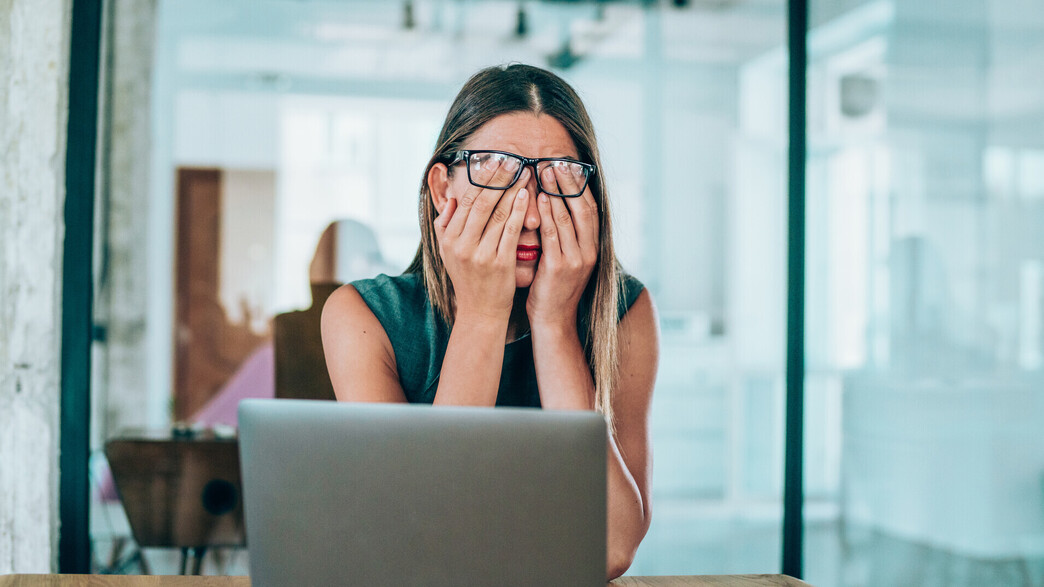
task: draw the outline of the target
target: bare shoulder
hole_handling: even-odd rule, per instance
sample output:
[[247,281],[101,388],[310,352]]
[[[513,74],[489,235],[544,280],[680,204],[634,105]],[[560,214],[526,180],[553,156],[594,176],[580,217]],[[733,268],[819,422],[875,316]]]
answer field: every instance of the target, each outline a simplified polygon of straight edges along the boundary
[[652,471],[651,438],[649,423],[652,399],[659,359],[659,329],[656,309],[648,289],[643,289],[634,303],[621,320],[618,331],[619,356],[618,379],[613,392],[613,411],[616,425],[618,446],[622,457],[636,484],[641,495],[645,519],[648,520],[651,512],[651,498],[650,487]]
[[362,325],[368,322],[381,326],[379,322],[356,289],[350,284],[345,284],[333,292],[328,298],[323,307],[322,323],[325,330],[328,322],[331,326],[335,325],[340,327],[352,324],[358,324]]
[[620,372],[618,400],[633,409],[635,403],[647,405],[651,396],[659,358],[659,323],[656,308],[648,289],[642,290],[635,302],[620,321],[618,332],[618,341],[620,352]]
[[656,308],[648,288],[643,288],[633,304],[624,315],[620,322],[621,336],[637,334],[652,335],[658,336],[658,318]]
[[321,326],[324,351],[328,368],[337,398],[343,401],[405,401],[398,378],[393,348],[384,328],[353,285],[346,284],[330,295],[323,308]]
[[391,345],[382,325],[358,292],[350,283],[337,288],[329,297],[323,307],[321,325],[324,344],[333,343],[342,338],[347,338],[356,344],[362,343],[368,345],[376,344],[390,350]]

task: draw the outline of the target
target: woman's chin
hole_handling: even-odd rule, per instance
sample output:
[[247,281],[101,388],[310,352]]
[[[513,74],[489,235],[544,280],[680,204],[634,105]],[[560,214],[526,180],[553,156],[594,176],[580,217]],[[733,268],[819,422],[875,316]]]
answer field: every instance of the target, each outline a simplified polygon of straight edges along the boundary
[[536,271],[535,265],[532,267],[516,267],[516,288],[526,288],[530,287],[534,279]]

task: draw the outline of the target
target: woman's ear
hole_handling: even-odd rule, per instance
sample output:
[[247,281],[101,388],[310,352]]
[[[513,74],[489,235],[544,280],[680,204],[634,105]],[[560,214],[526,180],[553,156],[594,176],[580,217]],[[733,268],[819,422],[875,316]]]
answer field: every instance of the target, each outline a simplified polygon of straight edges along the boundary
[[448,198],[448,192],[450,180],[448,168],[444,163],[436,163],[429,169],[427,177],[427,182],[431,198],[437,212],[441,212]]

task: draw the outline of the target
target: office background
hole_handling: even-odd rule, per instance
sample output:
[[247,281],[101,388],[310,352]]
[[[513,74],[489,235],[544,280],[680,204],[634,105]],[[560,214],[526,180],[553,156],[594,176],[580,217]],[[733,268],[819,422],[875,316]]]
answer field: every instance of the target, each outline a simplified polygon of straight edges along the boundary
[[[674,2],[486,1],[345,2],[128,0],[106,2],[102,37],[94,265],[91,438],[93,481],[103,475],[102,443],[127,427],[164,427],[190,417],[223,387],[218,379],[201,395],[178,390],[179,340],[185,340],[178,307],[179,214],[193,214],[179,193],[194,177],[217,178],[219,203],[203,212],[219,229],[209,257],[215,271],[209,303],[246,358],[268,340],[272,315],[309,306],[308,265],[325,225],[351,218],[372,227],[383,259],[393,271],[403,269],[417,246],[416,189],[444,112],[460,84],[479,67],[516,60],[553,68],[579,89],[598,129],[621,263],[647,284],[661,312],[662,356],[652,413],[654,520],[631,574],[775,573],[781,569],[787,316],[788,98],[787,4],[781,0],[695,0]],[[810,0],[808,33],[804,325],[804,578],[814,585],[1040,585],[1044,578],[1044,395],[1041,369],[1044,340],[1044,5],[1030,0]],[[89,524],[97,565],[126,528],[118,503],[106,502],[95,482]],[[209,562],[211,571],[244,572],[244,556],[232,553]]]

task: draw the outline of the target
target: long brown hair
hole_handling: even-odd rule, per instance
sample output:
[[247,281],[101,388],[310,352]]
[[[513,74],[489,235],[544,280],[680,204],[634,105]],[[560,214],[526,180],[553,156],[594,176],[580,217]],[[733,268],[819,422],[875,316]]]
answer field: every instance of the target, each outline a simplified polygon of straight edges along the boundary
[[[564,80],[548,71],[522,63],[483,69],[471,77],[463,86],[450,108],[438,138],[435,150],[425,169],[420,188],[419,213],[421,240],[417,253],[407,272],[422,273],[431,304],[447,323],[452,324],[455,308],[452,286],[442,261],[433,226],[437,213],[427,181],[428,173],[436,163],[447,161],[450,154],[462,149],[466,141],[482,126],[497,116],[517,112],[551,115],[565,127],[577,148],[579,159],[602,169],[593,125],[579,96]],[[612,391],[615,384],[618,361],[617,331],[619,270],[613,246],[608,195],[600,172],[592,176],[588,184],[599,210],[599,252],[597,261],[584,293],[580,309],[589,308],[587,314],[579,316],[580,327],[586,335],[585,353],[596,387],[595,408],[605,416],[609,426],[613,429]]]

